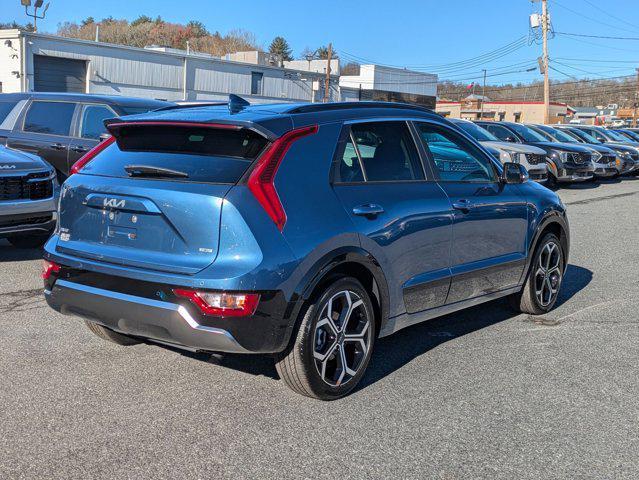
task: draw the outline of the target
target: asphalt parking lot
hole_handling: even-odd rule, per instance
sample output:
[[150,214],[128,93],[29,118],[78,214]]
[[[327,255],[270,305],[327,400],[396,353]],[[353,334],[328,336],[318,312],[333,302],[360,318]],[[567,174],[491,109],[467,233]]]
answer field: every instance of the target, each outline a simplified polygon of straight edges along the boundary
[[557,308],[543,319],[513,314],[502,300],[403,330],[377,343],[369,371],[358,389],[348,398],[326,404],[295,395],[280,382],[269,358],[188,354],[154,345],[120,347],[95,338],[77,318],[61,316],[48,308],[42,298],[39,251],[20,251],[0,242],[0,478],[499,478],[638,478],[639,469],[639,176],[622,181],[579,186],[559,191],[569,210],[572,234],[571,258]]

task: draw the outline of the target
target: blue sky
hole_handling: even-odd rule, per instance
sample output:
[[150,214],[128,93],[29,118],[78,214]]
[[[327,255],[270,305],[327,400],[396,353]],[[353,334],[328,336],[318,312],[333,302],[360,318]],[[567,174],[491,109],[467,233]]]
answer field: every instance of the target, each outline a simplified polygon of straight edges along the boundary
[[[540,78],[539,73],[522,71],[534,66],[536,58],[541,52],[541,45],[521,41],[522,45],[513,42],[528,34],[528,15],[541,7],[526,0],[394,0],[293,1],[289,0],[258,1],[182,0],[120,0],[98,1],[76,0],[52,0],[46,20],[40,23],[41,32],[55,32],[58,24],[67,20],[78,21],[89,16],[133,19],[142,14],[160,16],[167,21],[185,23],[192,19],[200,20],[212,31],[225,32],[238,27],[254,32],[259,43],[266,47],[276,34],[286,37],[297,56],[306,47],[316,47],[332,41],[341,58],[401,66],[410,66],[439,74],[441,78],[452,78],[464,81],[480,80],[482,67],[488,70],[488,83],[498,84],[508,81],[526,82]],[[553,79],[562,80],[570,77],[608,77],[631,74],[639,63],[639,41],[574,37],[558,34],[549,42],[555,69],[551,74]],[[639,37],[639,7],[636,0],[549,0],[554,31],[590,35]],[[26,21],[20,0],[2,0],[1,21]],[[511,46],[471,63],[465,61],[511,44]]]

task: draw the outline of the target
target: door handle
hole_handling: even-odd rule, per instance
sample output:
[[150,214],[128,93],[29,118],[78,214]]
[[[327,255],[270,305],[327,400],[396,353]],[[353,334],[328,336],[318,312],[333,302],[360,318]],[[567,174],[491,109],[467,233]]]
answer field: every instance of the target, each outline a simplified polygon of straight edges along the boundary
[[470,211],[473,207],[472,203],[468,200],[466,199],[462,199],[460,200],[452,203],[452,205],[453,209],[461,211],[463,213],[469,213]]
[[374,204],[365,204],[353,208],[353,214],[359,216],[363,216],[373,218],[384,212],[384,209],[380,205]]
[[51,148],[55,150],[63,150],[65,147],[65,145],[60,143],[54,143],[50,145]]
[[71,150],[77,153],[84,153],[88,151],[89,149],[83,146],[79,145],[75,145],[71,147]]

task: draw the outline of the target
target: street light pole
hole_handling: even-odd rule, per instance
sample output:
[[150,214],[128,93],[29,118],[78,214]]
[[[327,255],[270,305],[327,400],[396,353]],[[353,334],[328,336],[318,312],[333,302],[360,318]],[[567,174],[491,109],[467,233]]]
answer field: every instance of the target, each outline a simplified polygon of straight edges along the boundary
[[480,120],[483,120],[484,106],[485,97],[486,77],[487,70],[483,68],[483,83],[482,92],[481,107]]
[[35,0],[33,7],[33,13],[29,13],[28,9],[31,5],[31,0],[21,0],[21,4],[25,7],[25,14],[30,17],[34,19],[34,32],[37,32],[37,19],[44,19],[47,11],[51,3],[47,3],[44,8],[41,15],[38,15],[38,9],[43,6],[44,0]]

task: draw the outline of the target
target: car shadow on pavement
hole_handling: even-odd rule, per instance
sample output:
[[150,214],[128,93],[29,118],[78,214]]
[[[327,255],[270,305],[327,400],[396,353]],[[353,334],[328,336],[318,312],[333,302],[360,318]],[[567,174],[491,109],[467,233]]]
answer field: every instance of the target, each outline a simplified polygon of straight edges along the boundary
[[[509,306],[505,299],[500,299],[431,320],[404,329],[390,336],[377,340],[367,372],[355,391],[366,388],[443,343],[512,318],[518,315]],[[278,379],[271,355],[216,354],[185,351],[166,346],[161,346],[193,359],[254,375]],[[573,264],[568,265],[557,306],[563,304],[588,285],[592,279],[592,271]]]
[[[356,389],[362,389],[378,381],[441,344],[476,331],[496,324],[519,315],[511,309],[506,299],[499,299],[481,305],[430,320],[402,330],[393,335],[378,340],[366,374]],[[556,306],[563,304],[584,288],[591,282],[593,275],[590,270],[573,264],[569,264],[565,274],[564,280]]]
[[43,251],[41,248],[25,249],[21,249],[14,247],[9,243],[6,240],[0,239],[0,263],[4,262],[25,261],[41,259],[43,255]]

